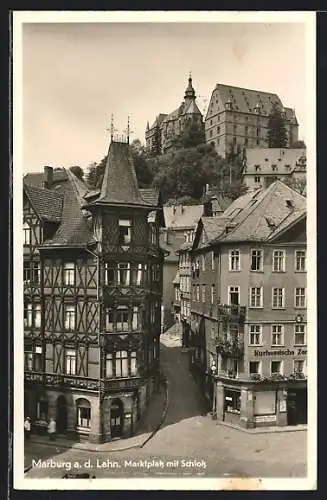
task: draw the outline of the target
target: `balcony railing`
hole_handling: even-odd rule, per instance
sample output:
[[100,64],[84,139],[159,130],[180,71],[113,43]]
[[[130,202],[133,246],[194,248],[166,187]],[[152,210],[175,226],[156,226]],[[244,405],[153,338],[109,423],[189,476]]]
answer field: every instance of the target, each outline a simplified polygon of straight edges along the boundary
[[94,390],[98,390],[99,386],[99,382],[97,379],[93,379],[85,377],[81,377],[73,375],[59,374],[48,374],[41,372],[25,371],[25,381],[31,383],[35,383],[40,384],[45,386],[62,387],[70,387],[78,389]]
[[217,307],[217,311],[218,317],[220,317],[224,320],[232,322],[238,322],[236,323],[244,322],[246,313],[246,308],[245,306],[235,305],[218,305]]
[[307,380],[307,376],[301,372],[297,372],[291,373],[287,375],[277,374],[273,374],[269,376],[265,376],[258,374],[238,373],[232,370],[224,371],[220,370],[216,376],[218,378],[238,381],[239,382],[252,382],[260,384],[270,383],[285,382],[298,382]]
[[134,378],[112,379],[107,379],[103,380],[100,382],[100,386],[102,391],[111,390],[119,390],[136,388],[140,386],[141,382],[141,378],[139,377],[132,377]]
[[243,357],[244,353],[244,342],[241,340],[221,340],[219,339],[216,344],[216,347],[217,353],[227,357],[238,358],[238,359]]
[[100,381],[97,379],[93,379],[85,377],[81,377],[72,375],[58,374],[47,374],[42,372],[26,371],[25,374],[25,382],[38,384],[46,386],[59,387],[69,387],[77,389],[83,389],[92,391],[102,390],[119,390],[139,387],[141,383],[141,377],[107,379]]

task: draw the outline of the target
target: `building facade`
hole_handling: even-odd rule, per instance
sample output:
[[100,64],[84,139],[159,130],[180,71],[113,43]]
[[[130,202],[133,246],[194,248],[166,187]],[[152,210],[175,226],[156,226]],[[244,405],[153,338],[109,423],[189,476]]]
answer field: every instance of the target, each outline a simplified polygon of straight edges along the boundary
[[24,180],[24,277],[25,415],[31,416],[34,429],[42,431],[50,418],[56,418],[58,434],[71,434],[80,439],[101,442],[133,434],[150,398],[158,383],[159,366],[160,306],[162,294],[162,273],[163,255],[159,245],[160,209],[158,205],[158,193],[152,190],[139,190],[127,143],[111,142],[101,190],[90,191],[71,171],[66,170],[66,181],[59,186],[53,183],[53,170],[47,167],[45,173],[45,187],[36,187]]
[[306,149],[295,149],[265,148],[263,149],[246,149],[242,177],[242,181],[248,188],[256,188],[261,186],[266,188],[277,179],[287,182],[291,182],[304,188],[306,180]]
[[276,103],[280,108],[286,120],[286,127],[289,147],[298,140],[298,124],[294,110],[284,107],[279,97],[275,94],[255,90],[251,90],[227,85],[217,84],[212,93],[205,119],[205,135],[207,143],[213,143],[217,152],[220,156],[225,157],[229,153],[231,146],[235,151],[238,147],[241,151],[245,148],[267,148],[268,144],[267,139],[267,131],[269,116],[273,104]]
[[162,304],[163,324],[163,329],[167,328],[180,318],[180,308],[178,303],[176,303],[176,287],[179,286],[179,278],[177,274],[179,266],[179,258],[177,252],[185,242],[185,236],[189,231],[193,231],[205,210],[205,206],[202,204],[187,206],[183,205],[163,206],[164,222],[164,227],[160,229],[160,245],[166,252],[163,271],[163,300]]
[[157,116],[151,128],[148,121],[145,134],[146,144],[147,150],[155,155],[158,155],[165,152],[171,148],[173,144],[173,140],[182,133],[185,128],[191,124],[196,124],[203,129],[203,117],[196,103],[196,95],[192,83],[192,78],[189,76],[188,85],[185,91],[184,99],[180,106],[170,114],[164,114],[162,113]]
[[246,194],[233,202],[221,217],[212,218],[210,227],[204,217],[198,224],[192,251],[192,286],[190,349],[190,366],[202,386],[214,414],[218,420],[249,428],[260,426],[281,426],[307,423],[307,380],[306,257],[306,207],[305,198],[281,182],[276,180],[268,189],[259,189]]

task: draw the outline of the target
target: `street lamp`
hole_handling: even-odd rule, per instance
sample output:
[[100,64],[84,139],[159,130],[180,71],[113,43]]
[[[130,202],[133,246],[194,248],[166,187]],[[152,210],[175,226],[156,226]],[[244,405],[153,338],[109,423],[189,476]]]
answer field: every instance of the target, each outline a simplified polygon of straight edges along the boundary
[[212,415],[212,419],[216,419],[216,392],[215,381],[215,377],[217,370],[216,364],[213,361],[213,364],[211,366],[212,384],[213,390]]

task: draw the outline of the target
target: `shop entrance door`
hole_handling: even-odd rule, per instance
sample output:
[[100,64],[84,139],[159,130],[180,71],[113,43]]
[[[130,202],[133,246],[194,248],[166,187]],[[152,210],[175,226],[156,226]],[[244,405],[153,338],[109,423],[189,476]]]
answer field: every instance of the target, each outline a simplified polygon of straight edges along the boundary
[[114,399],[111,404],[110,411],[110,419],[111,437],[112,439],[121,437],[123,432],[123,407],[122,403],[120,399]]
[[67,427],[67,402],[64,396],[62,395],[58,397],[57,402],[57,418],[56,425],[58,434],[62,434],[66,433]]
[[292,425],[307,424],[307,392],[306,388],[302,389],[293,389],[288,391],[287,400],[287,405],[288,425]]

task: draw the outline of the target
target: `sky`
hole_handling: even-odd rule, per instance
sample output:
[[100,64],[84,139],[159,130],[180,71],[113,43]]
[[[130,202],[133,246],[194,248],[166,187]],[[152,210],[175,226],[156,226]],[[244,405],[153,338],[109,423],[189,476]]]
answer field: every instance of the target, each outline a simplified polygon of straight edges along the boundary
[[169,113],[179,106],[183,98],[190,70],[200,109],[204,110],[217,83],[276,93],[286,107],[295,108],[299,124],[299,137],[305,139],[306,88],[305,67],[305,25],[300,23],[141,23],[27,23],[23,24],[22,85],[23,103],[23,163],[25,172],[42,171],[44,164],[56,167],[87,166],[102,159],[108,153],[110,118],[114,114],[115,127],[121,134],[125,128],[130,115],[132,140],[138,138],[143,142],[147,120],[151,125],[158,113]]

